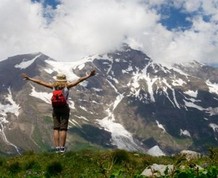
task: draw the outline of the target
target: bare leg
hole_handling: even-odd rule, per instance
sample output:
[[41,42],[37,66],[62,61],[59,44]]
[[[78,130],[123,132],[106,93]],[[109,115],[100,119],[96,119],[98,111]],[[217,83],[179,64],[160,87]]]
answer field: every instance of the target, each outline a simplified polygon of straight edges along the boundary
[[60,137],[59,139],[59,130],[54,130],[53,135],[54,143],[55,147],[59,147],[60,146],[59,141]]
[[60,146],[63,147],[65,146],[67,134],[67,131],[63,130],[61,130],[60,133]]

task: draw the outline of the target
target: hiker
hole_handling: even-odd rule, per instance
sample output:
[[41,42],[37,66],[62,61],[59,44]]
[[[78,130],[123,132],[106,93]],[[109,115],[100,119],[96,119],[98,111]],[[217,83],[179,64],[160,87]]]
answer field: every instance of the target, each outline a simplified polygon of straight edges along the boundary
[[[52,104],[53,112],[52,114],[54,127],[52,128],[54,129],[53,134],[53,138],[56,151],[57,152],[65,152],[66,149],[65,146],[67,134],[69,116],[70,114],[70,110],[69,106],[67,102],[68,99],[69,89],[77,85],[81,82],[95,75],[95,70],[92,70],[90,73],[85,76],[80,78],[74,82],[68,82],[66,78],[66,75],[59,73],[56,77],[56,81],[52,83],[48,83],[41,80],[29,77],[25,72],[20,75],[24,78],[23,79],[31,81],[35,83],[51,89],[53,90]],[[57,102],[56,97],[54,97],[54,95],[55,91],[57,95],[59,94],[60,96],[60,90],[62,94],[63,93],[64,97],[62,97],[62,102],[61,100],[62,106],[58,106],[61,105],[61,104]]]

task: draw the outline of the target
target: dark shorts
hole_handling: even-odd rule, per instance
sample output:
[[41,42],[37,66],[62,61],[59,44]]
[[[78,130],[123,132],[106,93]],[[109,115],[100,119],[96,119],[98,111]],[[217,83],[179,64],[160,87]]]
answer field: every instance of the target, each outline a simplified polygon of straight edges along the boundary
[[63,107],[59,107],[57,108],[53,107],[53,115],[52,113],[54,126],[53,129],[56,130],[66,130],[67,132],[68,128],[68,124],[70,112],[70,110],[69,106],[65,106]]

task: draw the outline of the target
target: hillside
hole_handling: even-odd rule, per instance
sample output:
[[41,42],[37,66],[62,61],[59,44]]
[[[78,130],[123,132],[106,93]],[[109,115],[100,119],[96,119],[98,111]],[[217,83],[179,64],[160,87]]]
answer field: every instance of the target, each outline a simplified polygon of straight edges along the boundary
[[110,178],[120,177],[133,178],[141,178],[146,177],[141,175],[144,169],[155,164],[160,165],[174,165],[174,170],[170,171],[165,170],[164,174],[168,177],[176,177],[217,178],[218,170],[218,150],[214,149],[212,150],[205,156],[197,159],[193,159],[188,161],[179,155],[171,156],[155,157],[145,154],[134,152],[127,152],[123,150],[100,150],[86,149],[74,152],[68,152],[64,154],[48,153],[41,153],[27,152],[20,156],[12,157],[0,157],[0,177],[18,177],[16,178],[25,177],[49,177],[82,178],[103,178],[101,177]]

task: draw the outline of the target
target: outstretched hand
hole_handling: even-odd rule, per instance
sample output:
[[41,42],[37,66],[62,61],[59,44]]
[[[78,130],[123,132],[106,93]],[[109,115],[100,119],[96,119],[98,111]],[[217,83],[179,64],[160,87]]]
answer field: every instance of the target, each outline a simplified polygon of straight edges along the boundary
[[29,77],[26,73],[22,73],[21,76],[24,80],[28,80],[29,78]]

